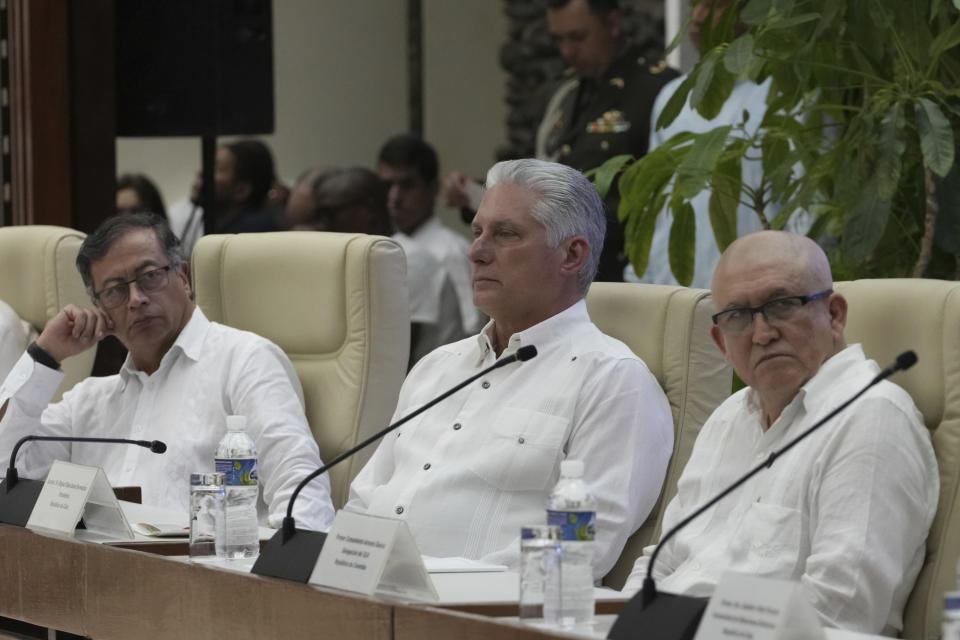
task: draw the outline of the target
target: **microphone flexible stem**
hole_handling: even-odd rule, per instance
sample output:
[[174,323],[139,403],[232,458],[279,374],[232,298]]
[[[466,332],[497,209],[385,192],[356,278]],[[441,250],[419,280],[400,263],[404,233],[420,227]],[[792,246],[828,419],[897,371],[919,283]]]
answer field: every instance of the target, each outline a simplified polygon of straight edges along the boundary
[[379,439],[471,383],[494,370],[518,360],[518,355],[514,353],[496,362],[489,367],[475,374],[419,408],[378,432],[352,448],[340,454],[324,465],[308,475],[295,489],[288,503],[287,512],[283,525],[286,533],[293,533],[289,529],[293,529],[293,505],[299,493],[308,483],[340,462]]
[[11,454],[9,468],[14,468],[17,455],[22,445],[29,441],[46,441],[69,442],[110,443],[125,444],[133,444],[149,448],[154,444],[149,441],[114,438],[73,437],[67,436],[45,436],[29,435],[20,439],[16,444]]
[[728,495],[762,470],[770,467],[779,456],[789,450],[843,410],[856,400],[868,390],[901,368],[906,368],[914,364],[911,362],[903,367],[895,365],[881,371],[865,386],[858,392],[824,417],[778,450],[772,452],[765,461],[754,467],[743,476],[674,526],[663,536],[651,555],[643,587],[644,595],[644,604],[648,604],[650,599],[656,595],[656,591],[653,575],[654,564],[661,549],[676,533],[715,504]]

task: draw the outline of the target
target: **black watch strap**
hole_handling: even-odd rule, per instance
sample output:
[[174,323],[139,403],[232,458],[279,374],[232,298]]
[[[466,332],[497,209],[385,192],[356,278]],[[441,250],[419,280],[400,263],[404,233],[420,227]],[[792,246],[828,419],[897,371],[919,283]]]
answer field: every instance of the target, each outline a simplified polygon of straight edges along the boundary
[[60,363],[55,360],[50,354],[37,345],[35,341],[30,343],[27,348],[27,352],[34,361],[51,369],[60,370]]

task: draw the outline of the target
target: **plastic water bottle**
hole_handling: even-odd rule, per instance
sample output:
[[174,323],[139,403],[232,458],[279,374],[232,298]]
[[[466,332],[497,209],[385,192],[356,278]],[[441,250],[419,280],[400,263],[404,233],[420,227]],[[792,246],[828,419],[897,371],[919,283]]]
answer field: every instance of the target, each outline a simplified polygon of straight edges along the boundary
[[548,499],[547,508],[548,524],[561,526],[563,531],[561,573],[561,619],[564,626],[579,626],[592,624],[594,613],[594,588],[592,564],[595,532],[596,502],[582,479],[584,467],[582,460],[566,460],[561,462],[561,476]]
[[255,444],[246,432],[246,418],[242,416],[227,416],[227,432],[218,445],[215,456],[215,470],[225,474],[225,539],[224,549],[227,559],[256,557],[259,553],[259,542],[257,508],[258,490],[258,465]]

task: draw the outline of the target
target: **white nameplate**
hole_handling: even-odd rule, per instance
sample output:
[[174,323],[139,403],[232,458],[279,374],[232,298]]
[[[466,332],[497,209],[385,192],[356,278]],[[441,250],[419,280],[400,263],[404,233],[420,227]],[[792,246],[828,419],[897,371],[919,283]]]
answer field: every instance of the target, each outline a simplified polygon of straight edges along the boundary
[[25,527],[35,531],[73,537],[77,525],[82,517],[87,530],[96,535],[115,539],[132,540],[134,536],[102,469],[60,461],[54,461]]
[[825,634],[817,616],[802,586],[797,582],[759,577],[729,572],[722,576],[710,600],[694,640],[710,640],[720,638],[742,638],[754,640],[824,640]]
[[410,601],[437,602],[439,597],[425,568],[422,558],[405,521],[360,514],[341,510],[336,516],[310,578],[309,583],[371,595],[378,595]]

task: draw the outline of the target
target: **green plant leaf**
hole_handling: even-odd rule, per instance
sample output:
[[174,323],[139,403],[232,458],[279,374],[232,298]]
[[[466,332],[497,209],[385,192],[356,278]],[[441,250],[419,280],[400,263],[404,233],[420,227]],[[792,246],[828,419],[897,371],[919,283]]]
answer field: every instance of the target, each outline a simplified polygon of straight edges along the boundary
[[669,260],[672,272],[678,283],[683,286],[689,286],[693,279],[695,263],[696,224],[694,211],[692,205],[688,202],[683,202],[674,209],[674,217],[670,232],[669,243]]
[[738,236],[738,218],[739,198],[742,187],[742,167],[740,155],[732,154],[720,161],[711,179],[711,192],[708,205],[709,217],[717,245],[722,253]]
[[725,69],[723,65],[718,64],[725,52],[726,46],[724,45],[711,52],[701,63],[698,77],[694,87],[690,94],[690,107],[696,109],[699,114],[707,120],[711,120],[717,116],[734,88],[736,78]]
[[696,82],[690,94],[689,104],[691,108],[696,109],[705,96],[713,78],[718,58],[715,52],[713,52],[703,59],[699,67]]
[[765,29],[769,31],[787,29],[791,29],[801,24],[818,20],[822,17],[819,13],[806,13],[799,15],[784,19],[772,20],[765,25]]
[[891,206],[891,200],[882,198],[875,179],[867,181],[860,193],[859,199],[854,205],[850,212],[846,222],[841,244],[844,256],[847,261],[854,264],[864,261],[873,251],[883,234],[889,217]]
[[687,102],[687,98],[695,83],[699,70],[699,64],[687,76],[679,85],[667,102],[656,123],[656,130],[662,129],[670,125],[675,119]]
[[630,262],[638,276],[642,276],[646,271],[649,260],[649,254],[655,227],[656,218],[666,202],[665,196],[661,196],[652,206],[637,212],[628,218],[625,228],[625,251]]
[[724,66],[732,74],[738,75],[744,72],[753,60],[754,56],[754,38],[750,33],[746,33],[731,44],[724,55]]
[[928,99],[920,98],[915,101],[917,126],[925,166],[942,178],[947,174],[954,162],[955,148],[953,132],[950,123],[936,104]]
[[901,174],[901,159],[906,148],[904,138],[905,119],[902,102],[896,102],[890,108],[881,123],[881,138],[878,149],[877,167],[878,187],[881,191],[881,196],[886,199],[892,199],[896,193]]
[[727,138],[732,128],[731,126],[723,126],[697,136],[689,152],[677,168],[677,181],[675,189],[683,198],[692,198],[702,191],[709,176],[715,169],[719,156],[724,150]]
[[601,198],[606,199],[614,180],[619,173],[634,160],[632,154],[621,154],[610,158],[597,168],[592,170],[593,175],[587,175],[592,181]]
[[938,248],[955,256],[960,255],[960,165],[955,164],[951,170],[938,186],[937,191],[939,207],[935,232],[935,243]]
[[[960,44],[960,20],[956,20],[949,28],[937,34],[931,42],[929,48],[929,53],[931,57],[936,57]],[[960,3],[960,0],[955,0],[955,3]]]
[[772,0],[749,0],[740,13],[740,19],[746,24],[752,26],[759,24],[766,18],[770,11],[772,6]]

